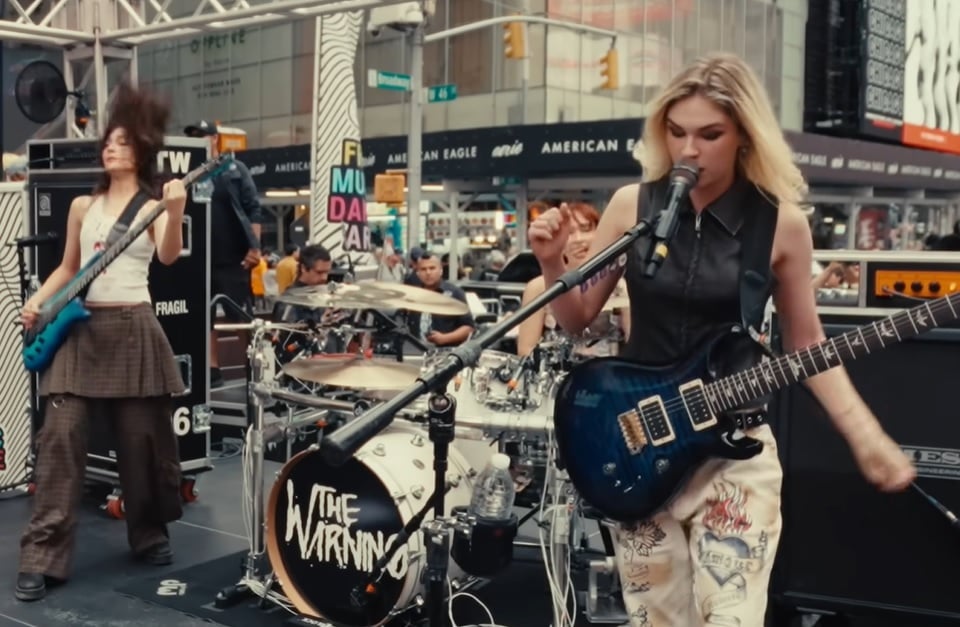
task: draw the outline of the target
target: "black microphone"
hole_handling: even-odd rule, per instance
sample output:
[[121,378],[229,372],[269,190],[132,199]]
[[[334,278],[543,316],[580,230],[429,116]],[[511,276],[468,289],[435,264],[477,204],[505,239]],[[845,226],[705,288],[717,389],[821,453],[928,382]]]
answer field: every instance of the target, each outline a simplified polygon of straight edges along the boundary
[[670,175],[670,181],[665,208],[661,212],[657,220],[656,228],[651,237],[651,251],[644,274],[645,278],[653,278],[668,255],[669,246],[677,230],[679,215],[682,209],[686,207],[690,190],[697,184],[699,169],[695,163],[686,160],[682,160],[672,167]]
[[59,238],[58,234],[55,232],[48,232],[20,238],[19,238],[10,243],[6,246],[28,247],[45,245],[49,245],[58,242]]

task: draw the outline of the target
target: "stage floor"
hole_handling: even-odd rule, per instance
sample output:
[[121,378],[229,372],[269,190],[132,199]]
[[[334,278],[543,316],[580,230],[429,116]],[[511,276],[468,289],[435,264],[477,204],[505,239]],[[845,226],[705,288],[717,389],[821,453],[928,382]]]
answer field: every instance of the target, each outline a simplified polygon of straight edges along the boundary
[[[160,569],[133,562],[127,550],[124,522],[110,518],[98,508],[103,503],[92,498],[85,499],[81,512],[73,578],[67,585],[51,589],[44,600],[32,603],[18,602],[13,595],[18,561],[19,537],[29,516],[30,498],[22,496],[0,500],[0,581],[4,587],[0,592],[0,627],[26,626],[31,627],[83,626],[88,627],[198,627],[219,624],[120,593],[116,589],[126,587],[134,580],[174,573],[202,563],[245,551],[247,547],[241,515],[241,466],[239,457],[214,459],[215,470],[202,474],[198,481],[199,500],[186,506],[183,519],[170,526],[176,563]],[[551,621],[546,583],[541,564],[528,557],[518,557],[503,580],[496,580],[476,593],[488,603],[496,621],[509,627],[548,627]],[[214,591],[235,583],[240,574],[238,565],[233,578],[226,574],[223,581],[202,583]],[[270,481],[282,465],[274,462],[266,462],[266,476]],[[879,627],[880,623],[856,621],[854,627]],[[520,615],[511,609],[524,606],[526,610]],[[576,626],[588,625],[581,614]],[[529,523],[520,532],[530,537]],[[275,624],[272,619],[255,623],[260,625]]]

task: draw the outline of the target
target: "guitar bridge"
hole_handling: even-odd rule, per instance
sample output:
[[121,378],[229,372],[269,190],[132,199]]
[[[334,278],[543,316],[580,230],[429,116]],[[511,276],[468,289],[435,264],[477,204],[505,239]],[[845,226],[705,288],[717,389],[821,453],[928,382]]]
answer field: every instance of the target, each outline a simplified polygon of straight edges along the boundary
[[640,416],[637,410],[633,409],[618,415],[617,419],[626,445],[631,454],[637,454],[647,445],[647,437],[642,426]]
[[641,401],[638,405],[639,412],[648,440],[654,446],[659,446],[675,440],[675,435],[664,404],[661,397],[657,395]]
[[694,431],[702,431],[717,424],[717,420],[708,404],[702,380],[696,379],[677,387]]

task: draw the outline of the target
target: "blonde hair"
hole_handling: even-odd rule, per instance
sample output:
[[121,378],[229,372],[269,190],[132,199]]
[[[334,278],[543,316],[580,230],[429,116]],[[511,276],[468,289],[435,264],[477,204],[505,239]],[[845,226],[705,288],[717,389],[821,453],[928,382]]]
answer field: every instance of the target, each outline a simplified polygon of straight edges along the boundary
[[675,103],[695,95],[700,95],[721,108],[731,117],[745,137],[746,145],[738,153],[737,166],[744,176],[762,191],[770,194],[778,201],[799,205],[807,193],[807,184],[793,160],[792,151],[782,133],[766,92],[753,70],[740,57],[727,53],[712,53],[696,60],[669,83],[653,103],[653,112],[646,120],[642,140],[637,145],[633,155],[642,164],[644,181],[655,181],[667,175],[673,166],[667,147],[667,114]]

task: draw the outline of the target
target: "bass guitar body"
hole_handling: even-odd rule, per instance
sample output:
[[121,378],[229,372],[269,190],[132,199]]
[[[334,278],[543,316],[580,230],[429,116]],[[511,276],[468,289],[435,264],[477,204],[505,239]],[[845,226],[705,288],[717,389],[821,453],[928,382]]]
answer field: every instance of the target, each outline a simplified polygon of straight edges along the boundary
[[53,360],[59,347],[63,344],[75,324],[89,319],[91,315],[80,298],[74,298],[67,303],[29,342],[25,342],[22,354],[24,364],[29,372],[38,372],[47,368]]
[[554,427],[560,460],[583,500],[608,518],[625,523],[646,519],[669,503],[697,468],[710,458],[747,459],[762,451],[762,443],[739,432],[732,414],[714,415],[702,387],[745,356],[744,349],[756,355],[745,358],[758,360],[759,348],[747,335],[729,331],[717,336],[691,357],[676,365],[652,367],[615,357],[594,358],[574,366],[559,386],[554,413]]

